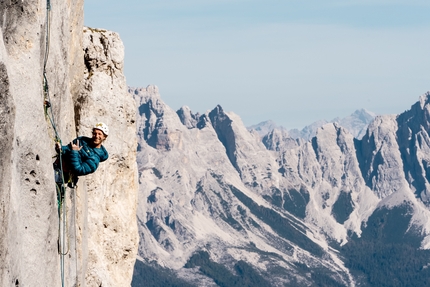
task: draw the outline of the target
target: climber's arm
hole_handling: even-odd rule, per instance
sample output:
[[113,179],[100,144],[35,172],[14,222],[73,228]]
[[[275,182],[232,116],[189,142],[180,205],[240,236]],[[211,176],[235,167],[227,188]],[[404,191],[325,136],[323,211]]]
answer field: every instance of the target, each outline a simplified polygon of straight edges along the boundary
[[86,175],[95,172],[98,166],[98,161],[91,157],[86,159],[84,162],[81,157],[81,156],[78,151],[74,150],[71,150],[69,158],[69,162],[71,170],[74,175],[79,176]]

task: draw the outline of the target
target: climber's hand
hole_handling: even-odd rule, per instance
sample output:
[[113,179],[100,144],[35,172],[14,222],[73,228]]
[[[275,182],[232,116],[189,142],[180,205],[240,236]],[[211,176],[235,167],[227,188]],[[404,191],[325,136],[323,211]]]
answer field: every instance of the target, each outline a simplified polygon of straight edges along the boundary
[[55,149],[57,153],[60,153],[61,151],[61,144],[58,142],[56,142],[55,145]]
[[72,141],[71,144],[71,146],[73,150],[78,151],[83,147],[81,147],[79,145],[79,140],[77,140],[75,145]]

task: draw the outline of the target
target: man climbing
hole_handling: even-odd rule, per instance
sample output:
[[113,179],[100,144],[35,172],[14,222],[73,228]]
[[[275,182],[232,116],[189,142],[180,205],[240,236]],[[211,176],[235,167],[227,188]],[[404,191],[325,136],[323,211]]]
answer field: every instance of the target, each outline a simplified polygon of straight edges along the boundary
[[[61,151],[63,171],[65,182],[72,186],[74,186],[77,181],[77,176],[83,176],[95,172],[98,167],[99,163],[108,159],[108,153],[102,144],[106,139],[109,133],[108,126],[100,121],[93,128],[91,138],[87,137],[79,137],[72,141],[69,145],[60,147],[60,143],[56,143],[56,149],[59,154]],[[56,171],[56,183],[62,183],[61,172],[59,172],[60,167],[59,156],[54,164]]]

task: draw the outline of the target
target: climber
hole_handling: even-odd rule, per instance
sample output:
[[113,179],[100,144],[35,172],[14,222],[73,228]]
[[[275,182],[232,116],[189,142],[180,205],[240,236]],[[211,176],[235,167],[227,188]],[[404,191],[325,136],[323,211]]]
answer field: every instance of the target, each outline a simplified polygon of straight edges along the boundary
[[[74,140],[67,146],[62,146],[57,142],[55,147],[57,152],[62,154],[62,159],[63,173],[65,181],[70,187],[74,187],[77,181],[77,176],[83,176],[95,172],[98,167],[99,163],[108,159],[108,153],[102,144],[106,139],[109,133],[108,126],[100,121],[93,128],[91,138],[87,137],[79,137]],[[56,171],[56,180],[57,184],[63,181],[60,171],[59,156],[53,166]]]

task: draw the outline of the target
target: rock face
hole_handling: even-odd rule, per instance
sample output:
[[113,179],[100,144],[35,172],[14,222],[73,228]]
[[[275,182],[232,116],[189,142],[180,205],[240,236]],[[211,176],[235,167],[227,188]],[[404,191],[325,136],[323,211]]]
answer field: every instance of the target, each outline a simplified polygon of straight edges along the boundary
[[[176,113],[163,103],[155,86],[150,86],[145,89],[130,89],[138,104],[138,132],[139,200],[138,215],[140,239],[139,252],[142,264],[154,267],[158,265],[169,268],[179,277],[196,286],[218,284],[229,278],[230,282],[241,282],[247,286],[308,286],[321,284],[325,286],[373,286],[355,266],[362,264],[353,253],[362,252],[362,257],[374,247],[383,243],[393,250],[430,248],[430,211],[428,207],[428,141],[430,94],[426,94],[407,112],[398,116],[381,116],[372,121],[361,141],[337,123],[327,123],[318,129],[315,136],[309,141],[290,139],[283,130],[273,131],[261,140],[259,135],[246,129],[237,115],[224,111],[220,105],[204,115],[194,114],[185,106]],[[427,262],[428,254],[423,250],[413,260]],[[247,285],[250,274],[261,276],[253,279],[261,285]],[[368,264],[370,269],[378,270],[377,265]],[[420,277],[429,275],[424,267]]]
[[[309,193],[299,182],[281,186],[282,176],[277,170],[279,166],[274,153],[266,149],[257,136],[249,133],[236,115],[226,112],[219,106],[207,114],[201,115],[195,129],[181,123],[181,117],[163,103],[160,98],[156,87],[150,86],[145,89],[131,89],[139,105],[138,131],[143,137],[139,138],[140,150],[138,154],[140,189],[138,215],[140,238],[139,255],[148,262],[155,261],[166,267],[181,270],[177,276],[197,280],[196,285],[203,284],[198,274],[193,274],[182,268],[196,251],[203,250],[209,252],[212,259],[218,262],[233,262],[243,260],[271,272],[275,270],[284,270],[273,279],[280,284],[299,281],[310,282],[302,277],[293,262],[298,258],[337,277],[341,282],[350,282],[349,274],[334,252],[317,244],[319,235],[293,215],[283,210],[283,198],[288,196],[309,197]],[[279,238],[278,233],[285,235],[291,233],[294,238]],[[318,258],[323,255],[328,259],[323,264]],[[315,235],[313,239],[307,238],[307,233]],[[285,258],[280,261],[274,258]]]
[[[136,135],[136,104],[133,98],[128,94],[123,71],[124,48],[118,34],[109,31],[84,28],[83,39],[83,45],[86,70],[84,74],[84,86],[76,99],[75,110],[76,127],[79,135],[90,135],[95,122],[102,121],[108,124],[110,133],[104,145],[109,153],[109,159],[106,163],[102,163],[96,173],[86,176],[79,186],[77,195],[83,207],[87,203],[87,209],[81,209],[82,227],[86,231],[83,235],[82,241],[83,247],[82,254],[86,261],[86,268],[82,269],[85,276],[85,281],[88,286],[129,286],[137,251],[138,240],[136,216],[137,194],[138,189],[136,155],[137,144]],[[84,254],[87,247],[89,254]]]
[[[0,286],[61,286],[60,261],[57,245],[59,220],[57,211],[56,192],[52,164],[54,132],[44,113],[43,70],[46,58],[46,76],[49,86],[49,98],[57,130],[65,145],[78,135],[89,135],[91,125],[96,121],[104,121],[110,126],[111,134],[106,143],[111,158],[101,165],[97,172],[80,180],[76,190],[68,190],[66,199],[68,215],[68,245],[70,249],[65,261],[65,286],[129,286],[137,242],[137,233],[135,216],[137,173],[135,162],[135,104],[127,93],[122,69],[123,49],[118,36],[109,32],[83,32],[83,1],[66,2],[50,1],[52,9],[48,11],[44,1],[0,2],[0,156],[0,227]],[[98,67],[105,62],[106,71]],[[102,57],[106,51],[110,51],[107,58]],[[49,51],[46,45],[47,36],[49,40]],[[49,13],[50,24],[46,22]]]

